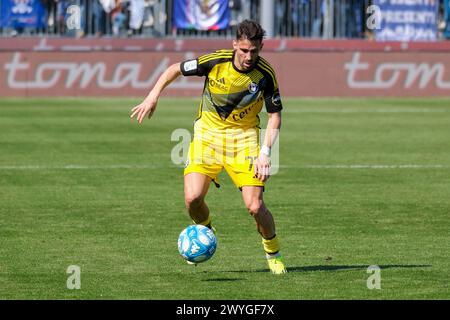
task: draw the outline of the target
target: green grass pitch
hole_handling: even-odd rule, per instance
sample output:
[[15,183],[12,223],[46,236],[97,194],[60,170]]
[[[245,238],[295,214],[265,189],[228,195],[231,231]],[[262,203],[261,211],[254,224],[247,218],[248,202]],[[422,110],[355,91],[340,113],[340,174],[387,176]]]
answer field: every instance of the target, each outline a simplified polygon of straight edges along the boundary
[[[449,223],[450,213],[450,99],[284,99],[283,123],[280,138],[280,171],[268,181],[265,201],[275,217],[288,272],[285,276],[273,276],[268,271],[253,220],[245,210],[240,194],[224,171],[221,175],[222,189],[211,186],[207,199],[218,234],[218,249],[211,260],[196,267],[188,266],[177,252],[178,233],[191,222],[184,208],[182,167],[172,164],[170,154],[177,141],[171,141],[171,133],[178,128],[192,129],[199,99],[162,99],[152,120],[139,125],[129,119],[130,110],[141,99],[4,99],[0,100],[0,299],[346,299],[450,299]],[[70,275],[66,271],[71,264],[81,269],[81,289],[69,290],[66,284]],[[380,267],[381,289],[368,289],[369,265]],[[262,113],[262,126],[268,118]]]

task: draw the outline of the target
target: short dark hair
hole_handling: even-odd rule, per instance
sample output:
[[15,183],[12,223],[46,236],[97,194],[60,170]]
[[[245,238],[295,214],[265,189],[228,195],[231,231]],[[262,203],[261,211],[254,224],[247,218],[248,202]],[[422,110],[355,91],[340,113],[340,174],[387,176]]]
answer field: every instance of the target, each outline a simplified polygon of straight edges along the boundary
[[254,41],[258,41],[262,42],[263,39],[265,35],[265,31],[261,26],[260,24],[254,21],[250,20],[245,20],[238,24],[236,34],[236,40],[249,39],[247,40]]

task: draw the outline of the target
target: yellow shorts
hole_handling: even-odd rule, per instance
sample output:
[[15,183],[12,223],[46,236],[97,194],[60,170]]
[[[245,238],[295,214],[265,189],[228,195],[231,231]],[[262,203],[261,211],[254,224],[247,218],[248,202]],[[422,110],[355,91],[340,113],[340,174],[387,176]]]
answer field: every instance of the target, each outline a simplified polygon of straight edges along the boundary
[[219,186],[218,175],[224,168],[235,185],[240,189],[244,186],[264,186],[264,183],[255,177],[253,162],[258,158],[259,152],[259,129],[250,129],[248,130],[238,130],[223,132],[217,132],[207,131],[196,132],[193,140],[190,144],[188,156],[185,167],[184,175],[194,172],[204,174],[210,177],[218,187]]

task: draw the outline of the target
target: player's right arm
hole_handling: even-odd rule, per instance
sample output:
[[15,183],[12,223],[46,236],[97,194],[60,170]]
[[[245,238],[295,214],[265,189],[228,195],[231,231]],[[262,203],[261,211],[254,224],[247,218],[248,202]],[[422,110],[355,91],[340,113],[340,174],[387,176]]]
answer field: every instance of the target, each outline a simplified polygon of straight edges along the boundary
[[143,102],[132,109],[131,118],[136,117],[136,118],[140,124],[148,114],[149,119],[155,110],[160,95],[163,90],[167,86],[179,76],[181,75],[186,76],[206,76],[214,65],[224,59],[230,59],[232,56],[232,50],[219,50],[213,53],[201,56],[196,59],[192,59],[171,65],[160,77],[155,85]]
[[131,110],[132,114],[131,114],[130,118],[136,117],[138,123],[142,123],[147,114],[150,119],[155,110],[159,97],[164,89],[172,82],[176,79],[181,75],[181,71],[180,67],[181,63],[175,63],[170,66],[165,72],[163,72],[156,83],[153,88],[144,100],[138,105]]

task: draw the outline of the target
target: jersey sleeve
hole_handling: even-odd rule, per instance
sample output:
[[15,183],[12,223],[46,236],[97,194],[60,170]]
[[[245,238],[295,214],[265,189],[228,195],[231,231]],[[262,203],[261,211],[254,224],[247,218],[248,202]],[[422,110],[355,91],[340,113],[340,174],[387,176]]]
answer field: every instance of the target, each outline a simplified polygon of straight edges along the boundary
[[217,52],[216,53],[208,54],[197,57],[199,58],[183,61],[180,67],[181,71],[184,76],[207,76],[209,72],[214,66],[219,61]]
[[180,66],[181,72],[184,76],[195,76],[193,75],[201,76],[203,75],[201,71],[201,68],[199,68],[198,63],[198,59],[190,59],[192,60],[187,60],[182,62]]
[[265,102],[266,110],[269,113],[275,113],[280,111],[283,109],[282,104],[281,98],[277,82],[275,76],[276,75],[274,75],[269,78],[268,84],[265,90],[264,91],[264,98]]

